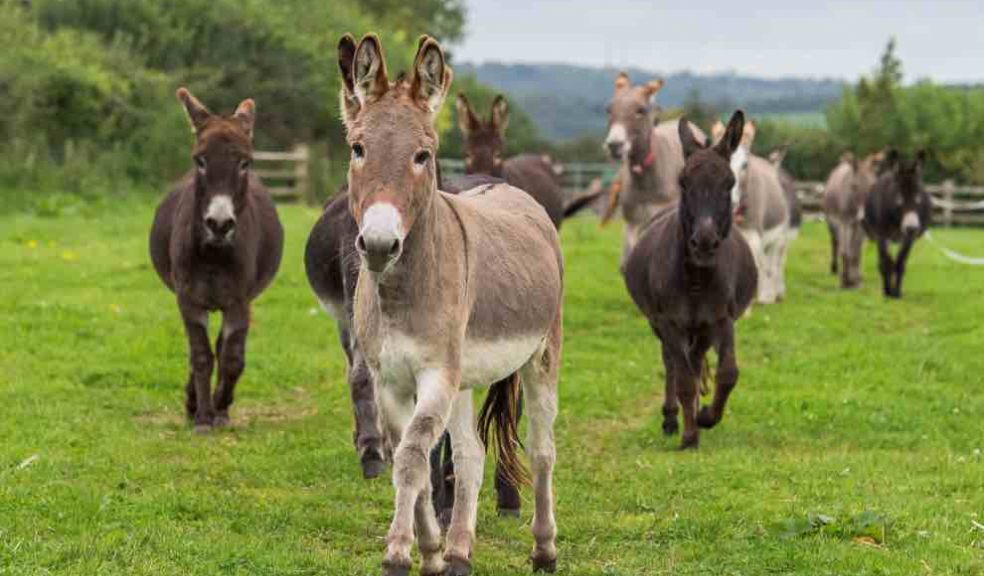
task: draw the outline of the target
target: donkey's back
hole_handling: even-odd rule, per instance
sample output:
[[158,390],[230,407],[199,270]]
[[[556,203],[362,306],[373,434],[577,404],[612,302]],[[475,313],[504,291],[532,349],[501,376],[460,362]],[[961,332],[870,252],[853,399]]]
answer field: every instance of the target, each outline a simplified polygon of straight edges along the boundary
[[563,265],[558,233],[543,207],[524,191],[507,184],[482,186],[463,193],[457,197],[442,194],[452,207],[465,231],[465,240],[468,257],[468,282],[474,303],[468,325],[468,337],[484,339],[500,336],[495,333],[507,326],[521,335],[542,339],[556,318],[561,304]]

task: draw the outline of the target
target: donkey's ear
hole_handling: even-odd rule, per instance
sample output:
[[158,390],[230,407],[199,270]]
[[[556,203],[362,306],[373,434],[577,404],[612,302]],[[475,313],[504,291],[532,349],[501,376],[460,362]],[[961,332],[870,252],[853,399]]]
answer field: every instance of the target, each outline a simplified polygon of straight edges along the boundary
[[711,141],[715,143],[719,142],[724,135],[726,129],[724,124],[718,118],[711,127],[710,134],[711,132]]
[[411,88],[412,97],[417,101],[424,104],[429,111],[433,114],[439,110],[448,92],[453,78],[453,74],[450,67],[446,65],[444,53],[439,43],[431,37],[425,36],[420,40],[417,54],[414,61]]
[[350,125],[361,108],[358,100],[355,95],[354,68],[355,55],[357,47],[352,34],[345,34],[340,39],[337,47],[338,63],[341,80],[341,87],[339,96],[342,119],[346,126]]
[[185,111],[193,130],[196,134],[200,132],[212,115],[210,111],[185,88],[182,87],[177,90],[176,95],[179,100],[183,105]]
[[458,93],[455,105],[458,125],[461,132],[466,138],[475,128],[479,123],[467,98],[463,93]]
[[253,131],[255,122],[256,106],[253,99],[246,99],[239,104],[233,116],[241,125],[243,129],[251,140],[253,137]]
[[664,84],[664,80],[660,79],[650,81],[643,86],[643,91],[647,99],[653,98],[656,93],[660,91]]
[[502,94],[498,94],[493,101],[491,111],[491,124],[496,131],[501,135],[505,133],[509,120],[509,107],[506,99]]
[[920,167],[924,165],[927,157],[927,153],[925,149],[920,148],[916,152],[915,156],[915,160],[916,164]]
[[352,71],[353,92],[359,104],[364,107],[370,100],[381,97],[389,89],[389,85],[381,43],[375,34],[368,34],[363,37],[354,53]]
[[678,128],[678,132],[685,158],[689,158],[694,153],[705,148],[705,144],[699,142],[694,135],[687,118],[684,116],[679,119]]
[[757,129],[755,122],[750,120],[745,123],[742,134],[741,144],[750,151],[756,135]]
[[616,78],[614,82],[614,91],[618,92],[622,90],[631,86],[631,82],[626,72],[621,71]]
[[720,155],[729,160],[732,155],[741,143],[744,132],[744,126],[745,122],[743,110],[736,110],[729,121],[724,134],[720,141],[715,148]]
[[898,150],[894,148],[888,148],[884,153],[884,158],[879,166],[884,170],[894,169],[898,164],[900,157]]

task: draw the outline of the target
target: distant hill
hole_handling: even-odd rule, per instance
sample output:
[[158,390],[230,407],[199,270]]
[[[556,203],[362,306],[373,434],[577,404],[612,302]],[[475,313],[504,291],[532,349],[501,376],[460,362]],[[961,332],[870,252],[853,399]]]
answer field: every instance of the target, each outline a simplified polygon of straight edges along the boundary
[[[606,123],[604,108],[611,96],[613,80],[618,70],[556,64],[517,64],[485,63],[480,65],[455,64],[457,74],[474,75],[481,82],[502,91],[532,117],[543,135],[554,140],[564,140],[586,135],[599,135],[604,131]],[[685,72],[666,75],[655,72],[632,68],[626,70],[633,82],[640,82],[661,76],[667,81],[656,100],[662,107],[680,107],[696,89],[702,102],[713,104],[722,111],[741,105],[752,115],[794,114],[816,114],[827,104],[840,98],[844,85],[843,81],[824,79],[779,79],[773,80],[730,74],[694,74]]]

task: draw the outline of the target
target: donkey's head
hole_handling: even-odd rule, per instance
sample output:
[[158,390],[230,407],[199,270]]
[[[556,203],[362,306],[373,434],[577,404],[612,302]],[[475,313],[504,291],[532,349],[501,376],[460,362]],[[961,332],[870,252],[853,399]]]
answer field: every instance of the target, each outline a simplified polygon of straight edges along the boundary
[[195,225],[200,227],[202,241],[209,246],[231,246],[235,239],[237,219],[246,206],[250,167],[253,155],[252,138],[255,115],[255,103],[250,99],[243,101],[232,116],[226,117],[214,115],[185,88],[180,88],[176,95],[183,105],[195,134],[195,141],[192,152],[195,165],[194,181],[197,221]]
[[504,140],[504,134],[508,124],[508,105],[504,96],[500,94],[495,97],[488,120],[484,121],[477,116],[464,94],[458,93],[456,104],[458,125],[463,135],[466,174],[487,174],[495,176],[502,176]]
[[663,86],[663,80],[654,80],[642,85],[633,86],[627,75],[623,72],[616,78],[613,96],[606,109],[608,116],[608,134],[605,141],[605,146],[613,159],[617,160],[628,159],[633,168],[646,164],[650,151],[650,136],[654,121],[652,102],[654,96]]
[[919,197],[923,190],[922,179],[922,169],[925,159],[925,150],[918,150],[911,159],[904,159],[896,149],[891,149],[886,152],[882,168],[891,175],[896,204],[895,209],[901,216],[901,228],[904,235],[918,232],[923,225],[919,216]]
[[351,213],[360,227],[355,247],[370,270],[377,273],[383,272],[400,257],[405,239],[418,217],[432,202],[437,190],[436,167],[438,136],[434,126],[435,118],[447,94],[453,76],[438,42],[426,36],[421,38],[410,76],[398,78],[393,84],[388,80],[381,44],[377,36],[369,34],[363,37],[357,46],[351,35],[344,35],[338,45],[339,65],[342,77],[341,108],[351,154],[348,175]]
[[730,195],[736,180],[730,161],[734,152],[741,144],[744,121],[744,114],[740,110],[735,112],[719,142],[712,146],[697,141],[685,118],[680,120],[679,133],[686,160],[680,179],[681,193],[679,215],[687,248],[688,260],[695,265],[705,267],[714,265],[719,245],[730,233],[732,222],[732,204]]

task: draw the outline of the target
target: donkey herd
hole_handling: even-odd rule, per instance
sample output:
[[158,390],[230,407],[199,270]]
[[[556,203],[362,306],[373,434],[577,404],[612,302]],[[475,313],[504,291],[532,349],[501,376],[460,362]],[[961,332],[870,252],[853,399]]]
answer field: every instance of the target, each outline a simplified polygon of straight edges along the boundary
[[[564,268],[558,232],[563,220],[600,197],[597,189],[567,204],[552,163],[538,154],[502,159],[509,110],[504,97],[497,97],[484,121],[462,94],[456,100],[457,119],[466,144],[466,176],[441,178],[435,120],[452,85],[453,73],[437,40],[421,37],[411,71],[390,80],[379,38],[370,34],[358,41],[346,34],[338,44],[341,113],[351,151],[347,187],[327,204],[309,236],[304,256],[308,280],[318,300],[337,322],[355,414],[355,445],[365,478],[379,476],[391,462],[396,497],[383,563],[384,575],[409,574],[413,542],[417,543],[424,575],[470,574],[486,446],[494,443],[497,460],[495,480],[500,514],[519,515],[521,486],[531,481],[534,496],[532,564],[534,571],[554,572],[557,558],[552,478],[555,461],[554,424],[558,410],[558,377],[563,339]],[[755,126],[739,111],[711,130],[711,139],[685,119],[657,122],[653,101],[663,82],[634,85],[624,73],[615,80],[605,147],[622,166],[609,198],[626,219],[621,269],[628,292],[660,341],[665,372],[664,433],[675,434],[683,411],[682,449],[698,447],[700,429],[717,425],[738,379],[734,325],[755,300],[766,305],[783,299],[785,254],[800,220],[792,178],[781,168],[782,152],[767,160],[751,153]],[[251,166],[256,105],[245,99],[230,117],[215,115],[183,87],[176,92],[194,130],[193,168],[158,207],[150,235],[150,256],[161,279],[175,294],[190,348],[185,410],[199,433],[228,424],[236,384],[243,371],[251,303],[272,282],[281,262],[284,235],[273,203]],[[877,242],[885,295],[899,298],[908,252],[929,223],[930,202],[921,182],[922,151],[910,160],[891,150],[859,161],[847,155],[829,178],[824,202],[833,245],[831,268],[845,287],[858,286],[860,250],[864,233]],[[711,347],[718,355],[713,402],[700,407],[700,391]],[[518,419],[526,412],[529,472],[519,458]],[[211,311],[222,311],[222,325],[213,350],[206,326]],[[473,389],[490,388],[479,415],[474,414]],[[895,259],[889,254],[889,242],[902,244]]]

